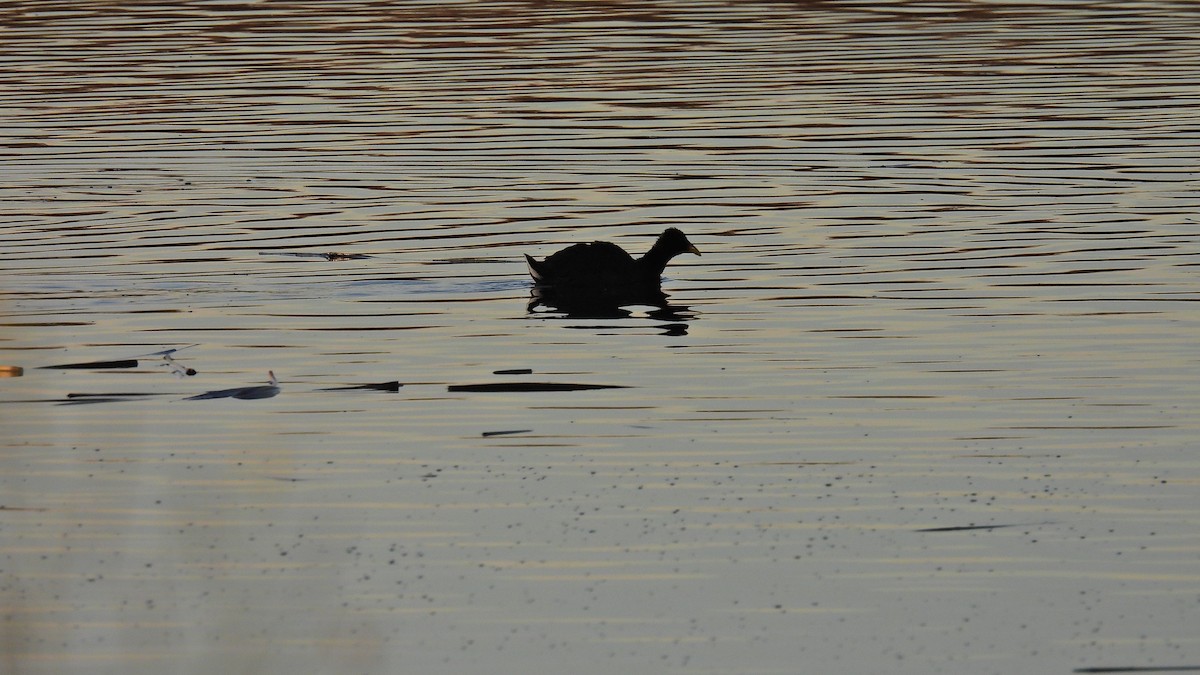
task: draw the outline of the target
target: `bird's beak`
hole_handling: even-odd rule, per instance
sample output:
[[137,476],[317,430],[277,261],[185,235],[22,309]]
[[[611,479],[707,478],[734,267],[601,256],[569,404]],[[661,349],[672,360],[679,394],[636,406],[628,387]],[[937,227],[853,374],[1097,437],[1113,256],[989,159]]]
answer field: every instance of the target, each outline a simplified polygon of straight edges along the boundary
[[694,246],[696,245],[689,245],[687,252],[700,256],[701,254],[699,250]]

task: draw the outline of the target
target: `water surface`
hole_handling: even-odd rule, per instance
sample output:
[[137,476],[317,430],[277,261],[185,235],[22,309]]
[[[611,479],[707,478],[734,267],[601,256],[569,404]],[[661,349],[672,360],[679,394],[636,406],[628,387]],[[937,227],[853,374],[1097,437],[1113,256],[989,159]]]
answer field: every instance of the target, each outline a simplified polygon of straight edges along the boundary
[[[176,3],[13,2],[2,7],[0,365],[21,367],[0,383],[0,631],[5,672],[430,672],[1063,673],[1092,668],[1200,668],[1198,378],[1200,49],[1194,4],[1161,2]],[[601,237],[641,253],[665,226],[679,226],[703,252],[667,268],[668,305],[576,316],[532,301],[522,257]],[[264,384],[271,369],[282,383],[276,397],[187,400],[202,393]],[[132,359],[136,368],[42,369],[46,366]],[[198,372],[177,376],[157,352],[178,347],[174,362]],[[396,381],[398,390],[336,389]]]

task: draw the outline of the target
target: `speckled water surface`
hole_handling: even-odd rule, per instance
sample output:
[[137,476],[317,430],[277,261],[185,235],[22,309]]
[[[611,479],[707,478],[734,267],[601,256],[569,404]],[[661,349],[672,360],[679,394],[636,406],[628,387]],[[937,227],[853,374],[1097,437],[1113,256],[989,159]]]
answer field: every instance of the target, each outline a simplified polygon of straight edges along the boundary
[[[1191,2],[307,2],[197,2],[7,2],[0,5],[0,558],[0,671],[7,673],[1064,673],[1200,668],[1200,179],[1200,7]],[[666,302],[580,312],[533,296],[521,254],[546,255],[569,243],[606,238],[640,254],[666,226],[681,227],[704,255],[680,257],[665,273]]]

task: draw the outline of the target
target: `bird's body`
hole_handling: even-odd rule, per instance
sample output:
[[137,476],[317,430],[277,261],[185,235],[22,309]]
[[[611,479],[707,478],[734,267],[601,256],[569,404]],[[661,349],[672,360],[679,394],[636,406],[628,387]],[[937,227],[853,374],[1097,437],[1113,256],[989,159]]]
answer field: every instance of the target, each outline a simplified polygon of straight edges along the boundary
[[574,286],[578,285],[613,286],[646,283],[650,281],[635,259],[620,247],[609,242],[598,241],[571,245],[539,262],[526,255],[531,275],[536,282],[549,285]]
[[547,286],[565,290],[608,291],[655,288],[660,285],[662,272],[671,258],[685,252],[700,255],[698,251],[678,229],[670,228],[661,234],[651,250],[637,260],[614,243],[599,241],[572,245],[539,261],[526,254],[530,275],[539,286]]

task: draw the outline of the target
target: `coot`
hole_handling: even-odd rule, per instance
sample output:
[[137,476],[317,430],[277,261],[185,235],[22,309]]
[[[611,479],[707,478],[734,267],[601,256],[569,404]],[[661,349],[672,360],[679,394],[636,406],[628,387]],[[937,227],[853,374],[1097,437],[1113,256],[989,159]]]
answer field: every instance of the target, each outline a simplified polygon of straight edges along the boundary
[[617,245],[599,241],[572,245],[539,261],[526,254],[530,274],[538,285],[564,289],[609,290],[655,288],[659,286],[664,268],[673,257],[683,253],[701,254],[677,228],[669,228],[662,233],[649,251],[639,259],[635,259]]

